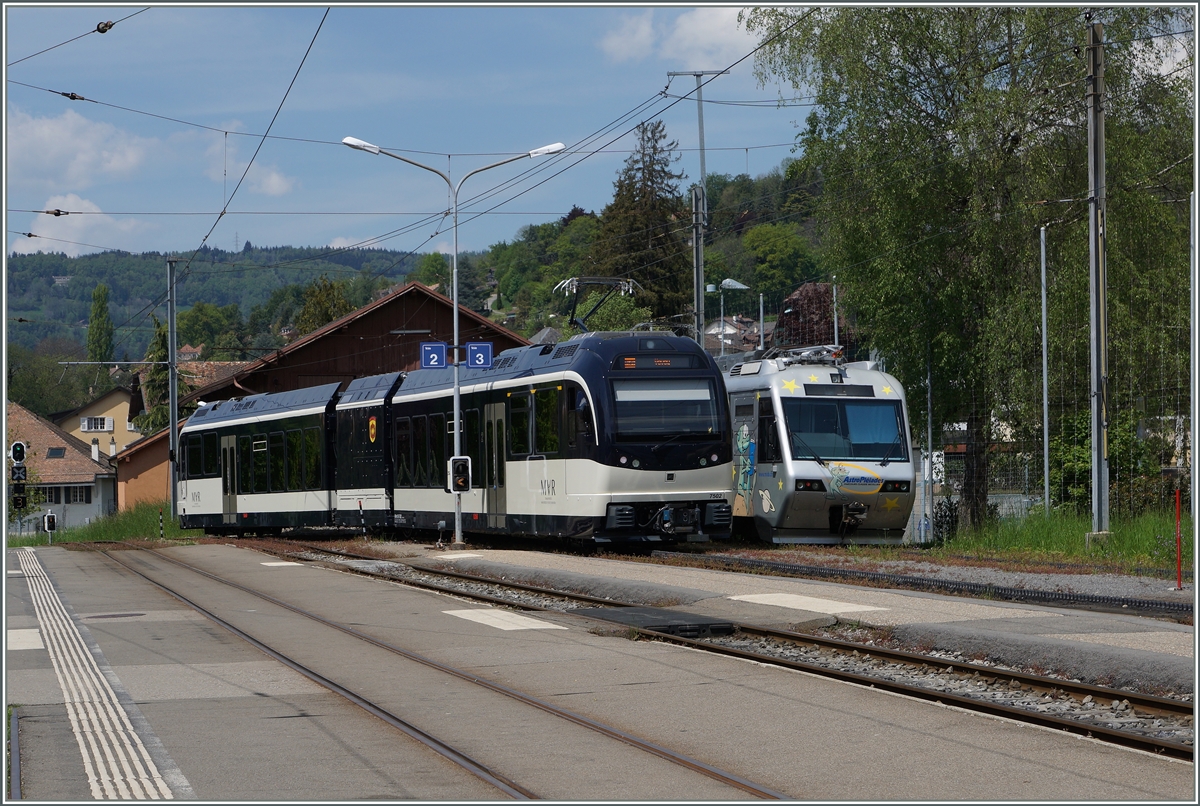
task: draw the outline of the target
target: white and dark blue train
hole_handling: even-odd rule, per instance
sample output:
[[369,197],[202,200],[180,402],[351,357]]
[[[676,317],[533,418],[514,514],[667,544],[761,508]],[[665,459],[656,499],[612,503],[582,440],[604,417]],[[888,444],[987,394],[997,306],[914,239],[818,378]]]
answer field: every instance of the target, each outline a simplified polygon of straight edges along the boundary
[[[504,351],[489,369],[460,368],[461,453],[471,458],[471,490],[462,494],[463,533],[559,537],[584,543],[701,541],[728,537],[732,526],[732,440],[728,403],[717,364],[692,341],[670,335],[585,333],[555,345],[536,345]],[[201,405],[181,430],[178,486],[181,527],[231,534],[276,533],[286,528],[338,526],[388,533],[422,530],[453,531],[454,501],[448,478],[453,445],[453,369],[448,367],[359,378],[342,390],[338,384]]]
[[910,451],[911,439],[904,390],[894,377],[878,370],[873,362],[844,363],[840,346],[816,346],[751,353],[730,361],[724,376],[733,417],[735,474],[733,512],[738,532],[753,530],[761,540],[774,543],[829,544],[854,543],[901,544],[915,498],[915,470]]

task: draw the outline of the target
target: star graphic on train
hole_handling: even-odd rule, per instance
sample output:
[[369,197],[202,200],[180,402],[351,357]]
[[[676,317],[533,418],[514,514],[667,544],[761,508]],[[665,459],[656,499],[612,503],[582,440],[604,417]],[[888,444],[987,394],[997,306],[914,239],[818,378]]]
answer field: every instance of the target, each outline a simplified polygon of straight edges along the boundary
[[885,497],[884,502],[881,507],[883,509],[890,512],[899,506],[898,497],[888,498]]
[[893,391],[891,387],[886,385],[882,387],[882,391],[886,394],[890,394],[894,392]]
[[809,375],[809,380],[814,383],[818,381],[818,376],[814,374]]
[[789,380],[783,382],[782,387],[792,393],[796,391],[798,387],[797,383],[793,380],[789,379]]

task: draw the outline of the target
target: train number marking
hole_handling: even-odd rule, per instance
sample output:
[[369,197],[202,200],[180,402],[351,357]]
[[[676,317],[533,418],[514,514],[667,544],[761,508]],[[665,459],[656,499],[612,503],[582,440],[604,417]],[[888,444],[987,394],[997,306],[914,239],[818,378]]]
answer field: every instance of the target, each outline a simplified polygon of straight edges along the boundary
[[717,500],[724,500],[725,498],[724,493],[710,493],[710,499]]

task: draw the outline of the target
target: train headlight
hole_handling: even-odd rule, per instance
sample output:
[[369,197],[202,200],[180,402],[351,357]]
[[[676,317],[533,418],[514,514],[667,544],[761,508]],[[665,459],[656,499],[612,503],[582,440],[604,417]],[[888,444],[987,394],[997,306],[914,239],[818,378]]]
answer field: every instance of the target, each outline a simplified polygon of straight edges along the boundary
[[797,479],[795,483],[795,491],[805,491],[822,492],[827,489],[823,481],[818,479]]
[[910,482],[906,481],[887,481],[883,483],[882,490],[884,492],[909,492],[910,488]]

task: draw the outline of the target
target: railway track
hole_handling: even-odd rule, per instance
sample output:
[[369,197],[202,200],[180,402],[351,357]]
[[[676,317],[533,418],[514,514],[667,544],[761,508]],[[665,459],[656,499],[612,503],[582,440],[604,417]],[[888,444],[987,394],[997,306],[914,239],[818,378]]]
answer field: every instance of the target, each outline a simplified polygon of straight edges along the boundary
[[[736,634],[695,638],[642,628],[637,632],[648,637],[752,661],[774,665],[1088,737],[1178,759],[1193,761],[1194,713],[1193,703],[989,666],[746,624],[736,624]],[[335,564],[353,571],[494,604],[527,609],[568,611],[589,608],[587,616],[596,616],[595,608],[639,607],[639,603],[616,601],[442,569],[414,568],[405,564],[307,544],[276,540],[272,544],[255,542],[255,548],[291,558],[320,561],[321,556],[336,557]]]
[[[153,549],[124,544],[128,548],[149,552],[168,563],[245,593],[384,650],[519,702],[754,796],[766,799],[786,799],[790,797],[742,777],[537,698],[474,673],[442,663],[366,634],[361,629],[345,625],[310,611],[178,560]],[[311,680],[348,699],[509,796],[518,799],[534,799],[539,797],[528,788],[491,769],[438,737],[395,715],[363,696],[278,651],[262,640],[246,633],[196,602],[138,570],[118,556],[123,553],[106,550],[105,544],[94,544],[93,548],[115,563],[149,582],[225,629],[240,637]]]

